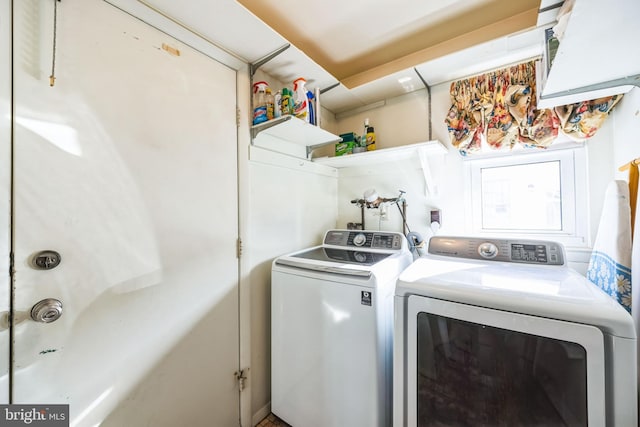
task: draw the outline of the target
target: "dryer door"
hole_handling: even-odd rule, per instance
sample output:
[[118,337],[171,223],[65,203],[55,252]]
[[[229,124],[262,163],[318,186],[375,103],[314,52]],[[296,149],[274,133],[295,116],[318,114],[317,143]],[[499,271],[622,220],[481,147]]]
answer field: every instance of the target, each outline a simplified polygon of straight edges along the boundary
[[408,426],[457,425],[568,425],[572,426],[605,425],[605,379],[604,336],[596,327],[506,312],[412,295],[408,299],[407,330],[407,408]]

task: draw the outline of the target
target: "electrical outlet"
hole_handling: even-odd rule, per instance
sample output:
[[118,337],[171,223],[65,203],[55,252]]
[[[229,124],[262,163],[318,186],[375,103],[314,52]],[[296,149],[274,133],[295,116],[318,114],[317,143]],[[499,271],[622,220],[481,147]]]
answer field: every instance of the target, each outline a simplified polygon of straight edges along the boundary
[[442,225],[441,216],[441,210],[439,209],[433,209],[431,210],[430,211],[430,224],[436,222],[441,225]]

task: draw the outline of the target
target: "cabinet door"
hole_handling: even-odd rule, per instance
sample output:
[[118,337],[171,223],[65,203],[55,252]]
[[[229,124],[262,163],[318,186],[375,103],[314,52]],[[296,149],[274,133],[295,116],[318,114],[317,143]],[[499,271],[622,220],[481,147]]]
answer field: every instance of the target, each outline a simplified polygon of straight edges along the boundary
[[[72,426],[115,426],[238,425],[239,396],[234,376],[238,363],[237,160],[235,72],[100,0],[66,0],[62,2],[14,1],[14,255],[14,330],[12,392],[13,403],[69,403]],[[49,298],[62,303],[62,316],[49,324],[31,320],[33,305]],[[55,268],[41,269],[34,266],[34,254],[44,250],[57,251],[62,262]],[[57,5],[56,85],[50,87],[54,3]]]

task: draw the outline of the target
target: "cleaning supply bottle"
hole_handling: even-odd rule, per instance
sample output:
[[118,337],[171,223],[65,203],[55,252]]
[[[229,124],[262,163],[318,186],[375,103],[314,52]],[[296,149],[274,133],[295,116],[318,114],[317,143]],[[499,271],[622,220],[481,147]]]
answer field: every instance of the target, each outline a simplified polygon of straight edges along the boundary
[[365,118],[364,122],[364,126],[363,131],[360,142],[360,147],[364,147],[366,151],[367,143],[367,132],[369,125],[369,118]]
[[281,108],[281,112],[282,116],[291,115],[293,111],[292,105],[291,93],[289,89],[285,87],[285,88],[282,89]]
[[278,118],[282,116],[282,98],[281,91],[277,91],[274,97],[274,118]]
[[314,95],[311,91],[307,91],[307,96],[309,115],[309,123],[313,125],[317,125],[316,120],[314,101],[315,96]]
[[267,111],[266,109],[267,118],[268,120],[272,120],[275,116],[274,115],[274,108],[275,100],[273,95],[269,87],[267,87],[265,93],[266,105]]
[[266,89],[268,85],[265,81],[255,82],[253,86],[254,87],[253,100],[253,124],[255,125],[267,121],[267,110]]
[[289,97],[288,110],[290,115],[295,115],[295,114],[294,94],[292,90],[288,88],[287,90],[288,92]]
[[372,151],[376,149],[376,139],[374,129],[375,128],[371,126],[367,126],[366,137],[367,146],[367,151]]
[[294,87],[293,101],[294,107],[294,115],[298,118],[307,122],[309,122],[309,112],[307,95],[307,91],[305,87],[306,80],[302,77],[297,79],[293,81]]

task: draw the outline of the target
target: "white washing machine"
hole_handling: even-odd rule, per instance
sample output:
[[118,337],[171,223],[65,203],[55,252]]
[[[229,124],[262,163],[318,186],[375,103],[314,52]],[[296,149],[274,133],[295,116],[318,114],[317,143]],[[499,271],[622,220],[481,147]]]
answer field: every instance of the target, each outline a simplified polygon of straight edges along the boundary
[[581,275],[565,265],[565,254],[562,245],[553,242],[453,237],[434,237],[430,241],[427,255],[418,259],[400,275],[395,292],[394,377],[394,426],[615,426],[637,426],[636,338],[632,318],[620,305]]
[[277,258],[272,264],[271,408],[273,413],[294,427],[333,426],[366,427],[389,426],[391,422],[393,302],[393,292],[397,276],[413,261],[405,238],[401,233],[345,230],[328,230],[322,245]]

